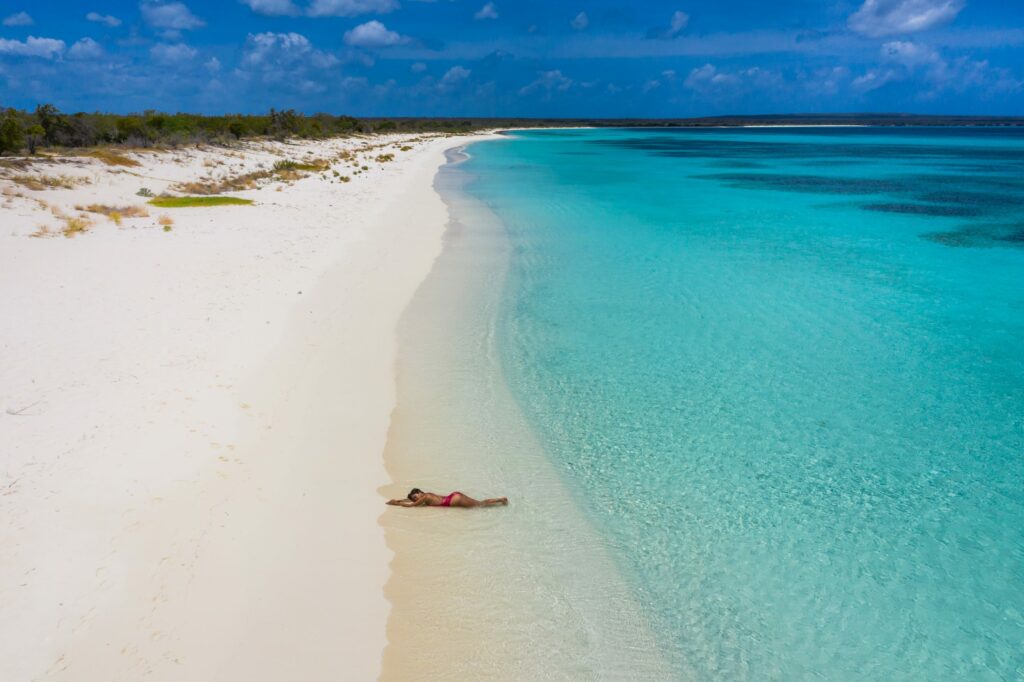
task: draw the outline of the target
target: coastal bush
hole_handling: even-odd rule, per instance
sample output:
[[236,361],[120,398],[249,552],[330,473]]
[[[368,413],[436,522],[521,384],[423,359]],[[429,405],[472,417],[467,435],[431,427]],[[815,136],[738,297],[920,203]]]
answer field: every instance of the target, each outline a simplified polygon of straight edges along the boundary
[[384,154],[379,154],[376,158],[377,161],[382,163],[389,162],[394,160],[394,154],[388,153]]
[[0,120],[0,154],[5,153],[17,154],[23,148],[25,137],[22,122],[16,110],[12,109],[7,109]]
[[168,196],[162,196],[151,199],[149,203],[154,206],[164,208],[205,207],[228,205],[250,205],[254,203],[253,200],[235,197],[207,196],[184,196],[180,197]]
[[145,187],[141,187],[136,193],[137,196],[150,198],[154,196],[153,192],[149,189]]

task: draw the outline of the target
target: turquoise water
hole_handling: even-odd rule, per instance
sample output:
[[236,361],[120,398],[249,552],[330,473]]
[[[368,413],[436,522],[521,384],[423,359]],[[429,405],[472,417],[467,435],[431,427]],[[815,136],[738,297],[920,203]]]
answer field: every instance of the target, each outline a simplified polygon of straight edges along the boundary
[[507,229],[513,250],[498,323],[502,367],[509,387],[554,465],[614,555],[677,670],[706,679],[1024,679],[1024,131],[960,129],[835,129],[533,131],[471,147],[469,192],[489,205]]

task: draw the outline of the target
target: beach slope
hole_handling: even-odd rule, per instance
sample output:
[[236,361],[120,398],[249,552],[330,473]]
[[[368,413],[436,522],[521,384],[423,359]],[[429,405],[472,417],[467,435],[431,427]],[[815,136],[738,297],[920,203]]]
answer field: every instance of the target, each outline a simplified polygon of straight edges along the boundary
[[[91,157],[4,168],[0,268],[0,441],[4,445],[0,467],[0,678],[7,680],[247,679],[373,679],[379,671],[389,607],[383,593],[390,557],[379,522],[382,501],[377,491],[387,480],[381,455],[394,402],[395,324],[440,250],[447,210],[431,186],[450,138],[393,136],[299,144],[265,143],[232,150],[209,149],[129,155],[138,165],[112,165]],[[142,187],[157,193],[188,183],[259,172],[284,159],[327,159],[334,169],[272,177],[259,188],[233,194],[255,204],[160,210],[136,195]],[[109,207],[138,206],[149,215],[112,218],[83,210],[96,204]],[[84,232],[66,230],[80,214],[88,224]]]

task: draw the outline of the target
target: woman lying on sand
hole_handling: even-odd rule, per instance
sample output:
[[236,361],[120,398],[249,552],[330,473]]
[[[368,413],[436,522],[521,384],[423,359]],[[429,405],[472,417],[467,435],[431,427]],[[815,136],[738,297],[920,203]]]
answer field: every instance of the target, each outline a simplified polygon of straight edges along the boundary
[[396,506],[411,507],[432,506],[469,508],[508,505],[507,497],[491,498],[479,501],[457,491],[443,497],[437,494],[423,491],[417,488],[413,488],[405,499],[390,499],[386,504]]

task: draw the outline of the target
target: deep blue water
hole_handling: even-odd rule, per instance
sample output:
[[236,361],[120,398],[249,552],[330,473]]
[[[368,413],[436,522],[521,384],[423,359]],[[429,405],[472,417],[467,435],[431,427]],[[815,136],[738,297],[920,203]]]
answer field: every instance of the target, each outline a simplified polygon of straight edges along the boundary
[[675,665],[704,679],[1024,679],[1024,130],[835,128],[815,129],[535,131],[472,147],[470,192],[489,204],[507,228],[514,250],[499,323],[503,369],[510,387],[555,465],[615,555]]

